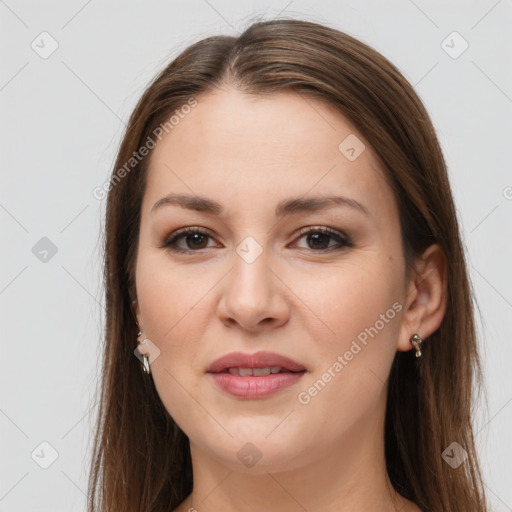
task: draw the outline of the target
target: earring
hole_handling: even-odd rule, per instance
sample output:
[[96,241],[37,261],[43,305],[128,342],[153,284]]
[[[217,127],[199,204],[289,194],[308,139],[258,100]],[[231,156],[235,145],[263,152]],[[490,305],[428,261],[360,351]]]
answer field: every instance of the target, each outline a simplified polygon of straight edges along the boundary
[[[149,358],[148,354],[143,354],[142,357],[142,361],[141,365],[143,370],[146,374],[150,374],[150,371]],[[142,335],[142,331],[138,331],[137,338],[140,338]],[[145,340],[140,341],[139,339],[137,344],[142,345],[140,344],[145,344]]]
[[150,372],[149,359],[147,354],[145,354],[141,357],[143,357],[143,362],[142,366],[144,371],[146,374],[150,374]]
[[411,338],[410,340],[413,346],[415,347],[416,351],[416,358],[421,357],[422,353],[421,352],[421,346],[423,342],[423,341],[418,334],[414,334]]

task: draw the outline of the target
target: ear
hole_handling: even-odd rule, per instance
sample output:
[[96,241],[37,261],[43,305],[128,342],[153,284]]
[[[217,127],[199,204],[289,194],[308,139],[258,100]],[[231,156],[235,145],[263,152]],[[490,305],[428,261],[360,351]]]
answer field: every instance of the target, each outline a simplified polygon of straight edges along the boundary
[[428,247],[417,261],[413,275],[407,284],[404,303],[404,309],[397,346],[397,350],[404,351],[414,349],[410,341],[411,336],[416,333],[424,340],[439,328],[444,317],[447,301],[447,267],[444,252],[439,244],[433,244]]

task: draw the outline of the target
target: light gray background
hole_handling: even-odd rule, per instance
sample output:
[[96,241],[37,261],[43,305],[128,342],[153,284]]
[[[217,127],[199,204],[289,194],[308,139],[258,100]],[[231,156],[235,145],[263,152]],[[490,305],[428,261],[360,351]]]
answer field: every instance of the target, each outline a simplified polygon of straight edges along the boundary
[[[0,377],[0,442],[1,452],[0,511],[70,512],[84,510],[91,430],[97,412],[92,400],[98,369],[98,348],[103,318],[99,234],[105,204],[91,195],[94,188],[103,184],[110,172],[124,125],[144,86],[171,58],[189,44],[211,34],[235,34],[256,17],[294,16],[330,23],[370,44],[394,62],[416,89],[430,113],[444,148],[482,319],[478,318],[489,398],[488,409],[481,402],[476,419],[477,441],[485,472],[488,492],[496,511],[512,511],[511,461],[512,391],[511,369],[512,294],[510,221],[512,216],[511,130],[512,94],[511,50],[512,4],[510,0],[431,2],[417,0],[369,1],[243,1],[217,0],[122,2],[118,0],[31,1],[0,0],[0,33],[2,53],[0,87],[2,158],[2,185],[0,193],[0,221],[2,228],[0,295],[2,358]],[[470,46],[457,58],[452,58],[441,44],[455,30]],[[31,250],[45,236],[58,248],[44,263]],[[51,41],[42,32],[47,31],[59,46],[47,59],[32,49],[49,51]],[[464,41],[451,38],[445,42],[457,53]],[[46,470],[39,466],[52,461],[52,448],[59,456]]]

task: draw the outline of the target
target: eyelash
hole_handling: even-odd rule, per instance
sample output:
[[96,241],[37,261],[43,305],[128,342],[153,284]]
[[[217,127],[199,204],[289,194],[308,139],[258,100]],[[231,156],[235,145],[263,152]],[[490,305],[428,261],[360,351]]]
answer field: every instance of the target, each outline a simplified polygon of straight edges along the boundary
[[[211,238],[214,238],[206,232],[196,228],[187,227],[179,230],[173,233],[163,241],[165,242],[159,248],[165,248],[173,252],[180,253],[184,253],[199,252],[208,248],[197,249],[199,250],[177,248],[177,242],[178,240],[190,234],[198,234],[205,235]],[[344,233],[325,227],[309,227],[307,228],[303,228],[299,233],[298,240],[309,233],[319,233],[328,235],[336,240],[340,246],[336,250],[353,247],[353,244],[350,239]],[[332,252],[333,248],[327,248],[318,250],[312,249],[308,249],[313,252],[320,253]]]

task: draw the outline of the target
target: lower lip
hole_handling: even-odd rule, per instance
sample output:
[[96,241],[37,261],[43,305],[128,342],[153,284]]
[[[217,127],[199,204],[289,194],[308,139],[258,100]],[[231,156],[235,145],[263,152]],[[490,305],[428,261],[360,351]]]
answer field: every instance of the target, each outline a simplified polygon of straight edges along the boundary
[[236,376],[229,373],[210,373],[216,384],[224,391],[233,396],[246,399],[264,398],[269,396],[298,382],[305,372],[296,372],[271,374],[267,376],[250,376],[246,377]]

